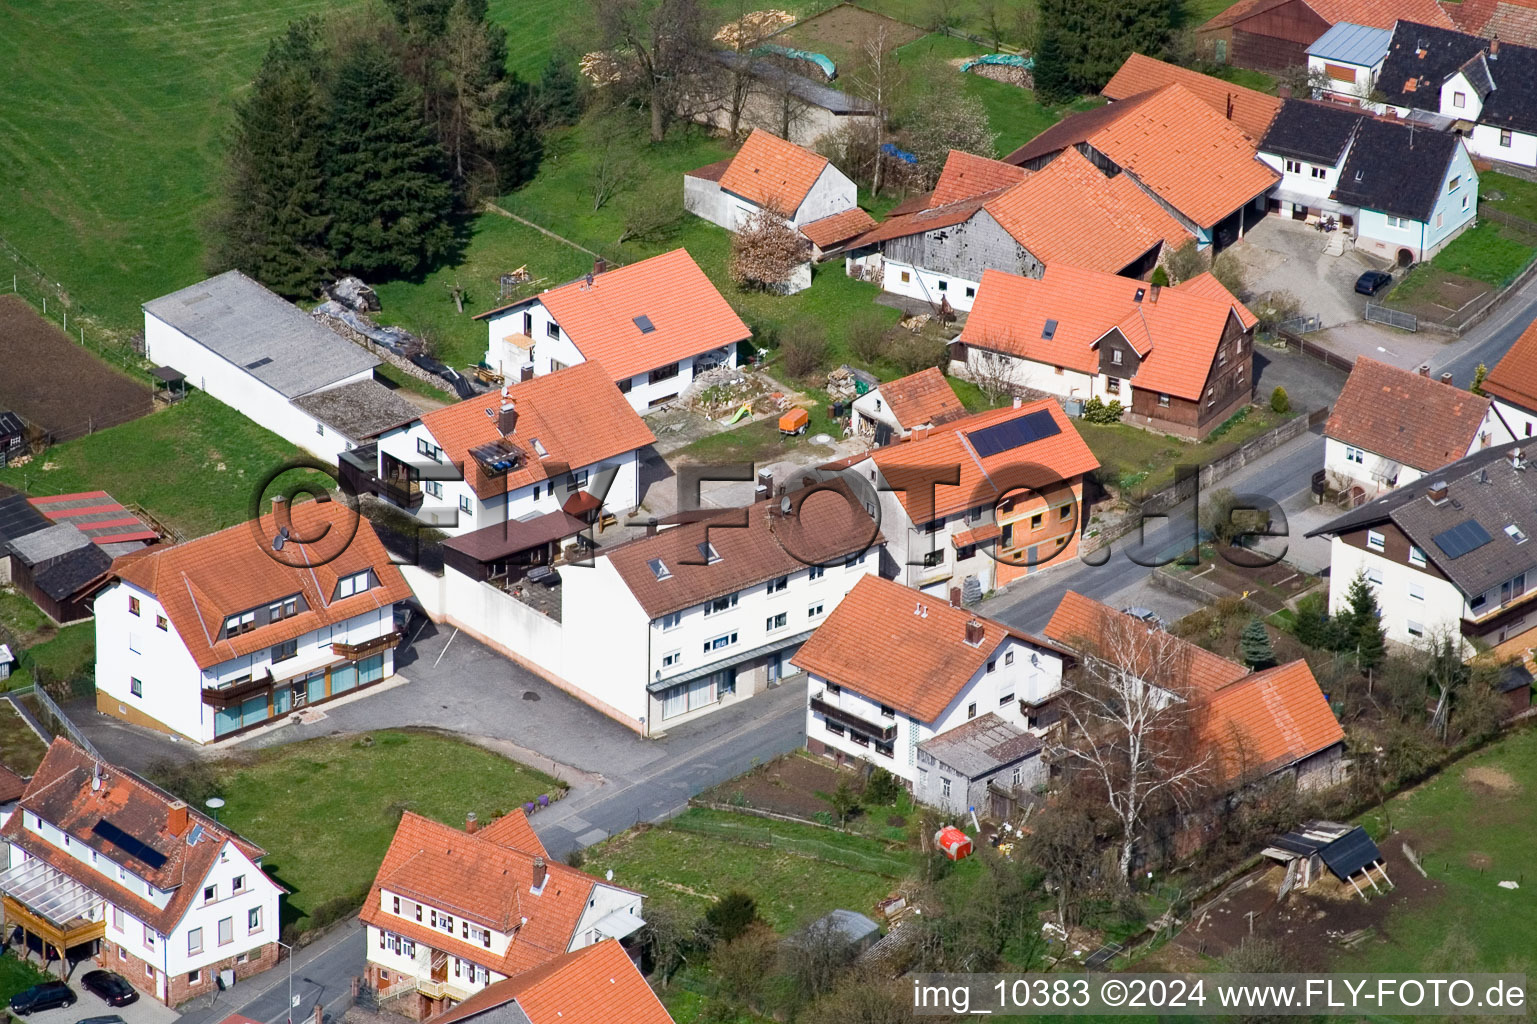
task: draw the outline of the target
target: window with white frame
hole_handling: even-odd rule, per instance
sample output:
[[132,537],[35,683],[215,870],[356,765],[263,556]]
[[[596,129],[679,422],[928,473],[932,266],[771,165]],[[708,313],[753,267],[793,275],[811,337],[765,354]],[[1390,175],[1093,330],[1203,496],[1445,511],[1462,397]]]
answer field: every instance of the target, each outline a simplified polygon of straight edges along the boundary
[[706,640],[703,645],[703,653],[709,653],[729,647],[737,643],[738,635],[735,631]]
[[1424,550],[1415,545],[1410,545],[1408,556],[1408,561],[1410,565],[1423,568],[1426,564],[1426,556]]
[[770,581],[766,586],[766,593],[773,594],[783,592],[787,589],[789,577],[785,575]]
[[227,917],[219,920],[217,925],[218,935],[218,944],[222,946],[233,942],[233,917]]
[[1368,530],[1367,537],[1367,545],[1369,549],[1380,552],[1385,549],[1385,538],[1383,534],[1374,530]]
[[437,499],[442,499],[443,493],[441,482],[433,480],[428,480],[423,483],[424,491],[431,497]]
[[1287,173],[1301,174],[1302,169],[1302,165],[1300,161],[1292,160],[1285,160],[1285,169]]
[[660,693],[663,707],[662,716],[664,720],[703,708],[715,702],[716,698],[714,680],[712,676],[667,688]]
[[260,932],[263,927],[261,907],[253,907],[248,909],[248,932],[253,933]]
[[1424,635],[1424,628],[1423,624],[1415,620],[1406,620],[1405,625],[1406,631],[1410,636],[1421,637]]
[[661,627],[665,632],[676,628],[681,624],[682,612],[674,612],[672,613],[664,614],[661,619]]
[[765,630],[770,632],[787,627],[787,613],[780,612],[766,618]]
[[808,567],[808,580],[814,580],[821,579],[825,574],[825,567],[818,565]]
[[726,596],[716,598],[704,604],[704,614],[706,618],[722,613],[736,607],[738,603],[738,594],[734,593]]
[[193,955],[201,953],[203,949],[203,931],[201,927],[188,929],[188,954]]
[[681,651],[673,651],[663,655],[661,662],[663,668],[668,668],[677,665],[681,658]]
[[1345,455],[1346,461],[1358,464],[1364,464],[1364,450],[1355,447],[1347,446]]
[[1315,166],[1311,168],[1311,177],[1315,179],[1325,179],[1327,176],[1327,169],[1323,167]]
[[1408,585],[1408,592],[1410,599],[1421,602],[1425,601],[1425,590],[1423,585],[1411,581]]
[[418,437],[416,443],[416,448],[418,453],[435,461],[441,461],[441,448],[426,438]]
[[948,798],[951,794],[952,780],[946,776],[941,776],[941,786],[942,796]]
[[807,617],[813,619],[825,615],[824,602],[818,601],[809,606],[807,612]]
[[1385,220],[1388,227],[1400,229],[1406,227],[1406,220],[1401,217],[1390,215],[1385,215]]
[[473,514],[473,502],[469,495],[461,495],[458,502],[460,511],[466,514]]
[[370,587],[370,572],[366,570],[343,577],[338,581],[337,590],[338,599],[349,597],[367,591]]
[[1380,586],[1383,584],[1383,576],[1381,568],[1368,568],[1365,572],[1365,576],[1368,582]]

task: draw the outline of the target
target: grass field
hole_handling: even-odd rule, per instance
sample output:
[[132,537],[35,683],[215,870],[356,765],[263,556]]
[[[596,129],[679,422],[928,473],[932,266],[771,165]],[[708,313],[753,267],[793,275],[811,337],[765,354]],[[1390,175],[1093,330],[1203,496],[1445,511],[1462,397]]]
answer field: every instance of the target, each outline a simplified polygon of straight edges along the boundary
[[[1386,819],[1382,813],[1368,815],[1363,822],[1378,839],[1396,847],[1401,838],[1382,839],[1387,822],[1410,837],[1430,878],[1443,887],[1438,900],[1412,907],[1387,921],[1388,942],[1366,944],[1357,955],[1342,956],[1335,969],[1354,971],[1530,971],[1535,963],[1531,940],[1536,880],[1524,880],[1537,840],[1537,823],[1529,812],[1530,795],[1537,791],[1537,732],[1528,727],[1467,758],[1429,782],[1388,802]],[[1506,890],[1496,884],[1503,880],[1519,881],[1520,889]]]
[[696,808],[663,825],[630,830],[588,850],[584,869],[598,874],[613,868],[617,883],[644,892],[650,899],[682,903],[699,912],[729,890],[740,889],[755,897],[760,915],[777,930],[786,932],[839,906],[869,914],[875,902],[887,895],[912,867],[908,854],[871,839],[811,826]]
[[[0,587],[0,642],[8,643],[18,657],[24,657],[26,663],[14,668],[9,678],[0,684],[0,689],[16,689],[34,683],[33,665],[41,667],[50,679],[74,679],[89,675],[93,667],[95,630],[91,621],[58,627],[27,597],[14,589]],[[4,742],[0,740],[0,755],[4,750]]]
[[1465,231],[1432,258],[1431,265],[1435,270],[1469,277],[1500,288],[1507,284],[1537,256],[1528,239],[1509,228],[1490,221],[1484,221]]
[[[8,1005],[10,998],[17,993],[48,978],[37,969],[35,960],[29,963],[20,962],[13,955],[0,956],[0,1004]],[[7,1017],[13,1021],[17,1018]]]
[[[0,481],[38,496],[104,488],[120,501],[138,504],[189,539],[247,520],[262,483],[289,460],[301,456],[297,449],[206,394],[195,392],[177,406],[48,450],[43,459],[0,471]],[[283,474],[280,485],[302,478],[327,487],[331,481],[312,472]]]
[[[1510,214],[1537,222],[1537,183],[1492,171],[1479,175],[1480,207],[1486,205]],[[1500,198],[1493,198],[1490,193],[1496,194]]]
[[29,777],[34,773],[48,748],[9,702],[0,702],[0,764],[20,775]]
[[1078,419],[1074,425],[1101,463],[1100,478],[1109,488],[1146,494],[1173,482],[1176,466],[1204,464],[1222,456],[1283,421],[1284,417],[1271,413],[1268,408],[1255,405],[1239,420],[1218,435],[1197,443],[1123,424],[1094,424]]
[[264,865],[290,891],[283,923],[305,926],[304,919],[327,901],[362,899],[390,842],[403,809],[461,827],[469,811],[485,823],[541,794],[556,792],[560,784],[544,774],[458,740],[429,733],[381,732],[359,737],[312,740],[259,752],[252,764],[215,763],[219,793],[227,801],[221,820],[269,851]]

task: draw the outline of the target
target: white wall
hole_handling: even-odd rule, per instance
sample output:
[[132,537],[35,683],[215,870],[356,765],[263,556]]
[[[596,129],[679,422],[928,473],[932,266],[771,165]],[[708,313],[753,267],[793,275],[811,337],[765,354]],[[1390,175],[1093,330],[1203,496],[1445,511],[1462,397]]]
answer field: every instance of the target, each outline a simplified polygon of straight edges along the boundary
[[607,937],[594,927],[611,913],[624,913],[629,920],[625,924],[632,927],[625,935],[631,934],[644,925],[642,898],[639,894],[627,891],[599,882],[594,885],[586,907],[576,925],[568,951],[572,951],[589,946]]
[[[937,305],[944,298],[948,298],[951,308],[960,311],[970,311],[979,282],[935,273],[889,258],[885,258],[882,286],[885,291]],[[851,267],[864,266],[866,259],[850,259],[845,262]],[[905,273],[908,280],[902,280]]]
[[1495,397],[1493,401],[1494,408],[1515,439],[1523,439],[1537,436],[1537,413],[1527,410]]
[[[1418,468],[1401,464],[1365,449],[1352,446],[1332,437],[1326,437],[1325,470],[1337,487],[1343,481],[1350,481],[1362,487],[1369,497],[1409,484],[1435,472],[1440,466]],[[1454,457],[1452,461],[1490,446],[1503,444],[1516,439],[1504,421],[1492,407],[1486,415],[1466,452]]]
[[[208,393],[259,425],[330,464],[337,464],[336,452],[346,447],[344,438],[294,405],[279,392],[169,324],[145,312],[145,358],[159,364],[172,366],[185,374],[189,384]],[[367,369],[327,385],[322,391],[350,383],[372,379],[374,370]]]
[[[1289,192],[1300,193],[1322,203],[1328,201],[1338,181],[1338,168],[1332,165],[1308,162],[1271,153],[1260,152],[1258,156],[1261,161],[1282,174],[1281,188]],[[1315,169],[1324,173],[1322,178],[1313,176]],[[1348,146],[1346,153],[1341,155],[1341,165],[1348,154]]]
[[[162,965],[168,975],[185,974],[211,965],[277,940],[280,930],[278,889],[263,872],[231,843],[225,843],[219,859],[198,886],[198,891],[189,910],[166,941],[166,954]],[[189,933],[196,928],[202,928],[201,953],[189,952]],[[231,943],[219,945],[219,921],[230,918]],[[216,899],[210,903],[203,902],[202,890],[210,886],[216,887]],[[232,883],[237,876],[243,879],[244,887],[240,893],[233,892]],[[255,929],[250,926],[250,911],[259,911]]]
[[[1059,373],[1055,365],[1011,356],[1004,356],[1010,363],[1012,381],[1021,387],[1069,398],[1084,400],[1097,396],[1103,399],[1117,399],[1128,409],[1131,405],[1132,383],[1130,378],[1122,378],[1120,394],[1108,394],[1106,376],[1098,373],[1092,374],[1065,368]],[[968,344],[966,362],[952,360],[951,372],[963,376],[974,375],[986,366],[985,360],[992,358]]]
[[[1353,546],[1336,537],[1331,540],[1330,614],[1334,615],[1348,607],[1347,592],[1358,571],[1367,570],[1382,614],[1381,619],[1387,638],[1404,644],[1418,644],[1443,632],[1457,636],[1465,602],[1459,590],[1451,583],[1431,574]],[[1419,636],[1410,632],[1411,624],[1419,626]]]
[[1477,124],[1470,136],[1465,137],[1473,153],[1492,160],[1518,164],[1529,167],[1537,166],[1537,135],[1514,131],[1510,131],[1510,145],[1501,145],[1502,129],[1494,125]]
[[[1442,84],[1440,92],[1440,111],[1447,116],[1469,121],[1478,121],[1484,104],[1463,73],[1459,71],[1451,76]],[[1459,98],[1463,101],[1461,106],[1456,105]]]
[[791,222],[797,227],[854,208],[857,204],[857,188],[851,180],[829,162],[824,168],[794,214]]
[[1308,68],[1311,73],[1325,74],[1325,64],[1353,69],[1355,77],[1353,82],[1338,80],[1331,77],[1327,79],[1328,87],[1323,91],[1327,94],[1358,101],[1367,97],[1375,85],[1382,66],[1382,60],[1370,67],[1337,60],[1328,60],[1310,55],[1308,59]]

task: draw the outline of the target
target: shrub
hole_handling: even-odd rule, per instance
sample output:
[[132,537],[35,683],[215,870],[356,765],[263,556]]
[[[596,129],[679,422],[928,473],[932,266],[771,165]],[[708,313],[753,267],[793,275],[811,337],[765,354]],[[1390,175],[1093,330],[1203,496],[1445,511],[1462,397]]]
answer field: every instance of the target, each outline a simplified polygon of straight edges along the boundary
[[1167,262],[1167,276],[1177,283],[1181,283],[1200,274],[1207,269],[1207,258],[1205,253],[1198,249],[1196,241],[1192,239],[1169,255]]
[[1269,404],[1273,413],[1284,414],[1290,411],[1289,397],[1283,386],[1277,386],[1273,389]]
[[1098,424],[1111,424],[1120,422],[1124,412],[1124,408],[1118,399],[1105,403],[1097,395],[1085,403],[1081,418],[1088,422]]
[[574,848],[566,855],[566,862],[568,866],[579,869],[582,868],[585,862],[585,852],[580,848]]
[[945,368],[949,361],[949,346],[944,338],[925,333],[918,334],[903,332],[901,336],[888,343],[886,354],[905,374],[911,374],[930,367]]
[[808,318],[797,321],[786,332],[780,347],[785,372],[793,377],[803,378],[813,374],[823,363],[828,353],[828,339],[824,328],[817,322]]
[[721,942],[731,942],[745,933],[758,918],[755,900],[745,892],[733,889],[726,893],[705,912],[705,920]]
[[852,326],[848,338],[850,351],[858,359],[866,363],[874,363],[884,354],[886,346],[886,330],[878,320],[862,319]]
[[1211,268],[1212,275],[1235,297],[1239,297],[1245,289],[1245,280],[1242,266],[1237,257],[1231,252],[1222,252],[1214,261]]
[[1160,265],[1154,269],[1150,279],[1150,284],[1154,286],[1163,287],[1168,286],[1170,283],[1168,272],[1164,266]]
[[869,802],[881,806],[895,804],[901,791],[900,782],[893,774],[878,765],[872,771],[866,783],[864,796]]

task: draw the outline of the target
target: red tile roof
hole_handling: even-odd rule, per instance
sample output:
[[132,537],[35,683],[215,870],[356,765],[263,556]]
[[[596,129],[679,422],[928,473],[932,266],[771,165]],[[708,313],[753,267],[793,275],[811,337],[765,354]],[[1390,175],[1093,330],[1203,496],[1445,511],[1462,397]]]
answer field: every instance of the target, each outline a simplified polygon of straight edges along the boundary
[[[875,450],[869,455],[915,525],[983,505],[993,505],[1008,493],[1023,487],[1046,487],[1058,482],[1071,481],[1099,467],[1099,463],[1056,401],[1048,399],[1021,406],[987,411],[943,424],[923,439],[910,439]],[[1056,434],[989,456],[981,456],[968,436],[980,430],[1042,411],[1049,413],[1059,429]],[[933,484],[936,469],[948,474],[953,466],[958,484]]]
[[1213,778],[1220,783],[1245,782],[1270,773],[1344,741],[1344,733],[1305,660],[1300,660],[1258,672],[1219,688],[1207,698],[1198,727],[1202,747],[1213,753]]
[[732,162],[731,158],[726,158],[685,173],[687,177],[691,177],[718,183]]
[[[422,415],[422,421],[451,463],[462,463],[465,479],[483,499],[550,478],[549,466],[558,465],[560,475],[651,444],[656,438],[613,382],[603,364],[587,361],[505,388],[506,396],[492,392]],[[505,474],[488,474],[470,454],[470,448],[502,439],[498,426],[498,409],[507,400],[513,401],[518,418],[511,439],[525,450],[523,465]],[[536,438],[549,456],[540,457],[532,444]]]
[[[280,519],[273,514],[189,542],[132,553],[113,562],[112,574],[158,598],[192,658],[200,668],[207,668],[344,620],[409,599],[412,591],[380,542],[370,522],[343,503],[329,499],[299,503]],[[309,606],[295,615],[231,638],[219,639],[226,618],[298,594]],[[372,569],[379,585],[345,598],[335,598],[339,578]],[[285,525],[291,534],[281,553],[274,550],[271,541]]]
[[1280,174],[1256,158],[1255,142],[1230,121],[1212,109],[1183,84],[1175,83],[1157,90],[1086,138],[1089,145],[1132,173],[1146,187],[1194,223],[1207,229],[1280,181]]
[[479,829],[477,833],[481,839],[527,853],[548,858],[545,847],[533,829],[524,810],[517,808]]
[[1029,172],[1015,165],[957,150],[950,150],[940,176],[927,204],[928,208],[935,208],[1012,186],[1025,179]]
[[[862,577],[792,659],[797,667],[924,722],[934,722],[992,656],[1007,636],[1067,655],[1063,647],[881,577]],[[966,641],[967,624],[974,621],[982,624],[981,642],[974,646]]]
[[876,222],[869,213],[858,207],[847,210],[801,225],[799,231],[820,249],[827,250],[856,237],[875,226]]
[[754,129],[733,158],[719,181],[720,187],[765,208],[774,208],[787,217],[795,213],[829,162],[825,157],[759,129]]
[[1172,635],[1155,629],[1132,617],[1074,591],[1066,591],[1043,632],[1046,637],[1086,655],[1110,656],[1112,651],[1097,649],[1100,644],[1115,642],[1106,637],[1124,630],[1128,636],[1145,631],[1159,640],[1159,651],[1139,650],[1137,654],[1148,658],[1148,663],[1132,667],[1144,681],[1181,696],[1208,696],[1247,675],[1247,668]]
[[1075,149],[1067,149],[1046,167],[987,203],[986,210],[1021,245],[1047,265],[1062,261],[1088,269],[1115,273],[1127,267],[1161,242],[1175,249],[1193,237],[1168,212],[1126,175],[1107,177]]
[[5,766],[0,764],[0,804],[10,803],[18,799],[25,790],[27,782],[24,778]]
[[[1113,101],[1119,101],[1175,83],[1181,84],[1220,116],[1231,120],[1255,145],[1262,139],[1282,105],[1281,98],[1133,52],[1102,90],[1102,95]],[[1424,0],[1433,6],[1435,0]]]
[[937,368],[929,367],[917,373],[881,384],[879,391],[892,415],[905,430],[924,425],[939,425],[968,415],[949,382]]
[[[662,530],[654,536],[640,538],[599,552],[609,561],[651,619],[796,571],[866,551],[882,541],[878,526],[844,482],[835,480],[814,489],[789,493],[793,507],[790,516],[781,514],[781,498],[772,498],[744,508],[726,509],[708,519]],[[720,558],[707,564],[699,548],[708,541]],[[668,575],[660,580],[649,563],[658,559]]]
[[1152,93],[1143,94],[1069,115],[1046,129],[1005,157],[1005,162],[1018,165],[1026,164],[1082,143],[1103,126],[1121,117]]
[[[492,317],[535,301],[542,303],[586,359],[600,362],[617,382],[682,359],[748,339],[752,334],[685,249],[679,249],[594,276],[591,287],[582,279],[547,290],[534,297],[478,314],[475,319]],[[644,333],[634,320],[647,316],[655,330]]]
[[493,984],[441,1015],[431,1018],[431,1024],[456,1024],[508,1003],[515,1003],[529,1024],[673,1024],[673,1020],[617,940],[610,939],[563,955],[518,976]]
[[[538,896],[532,892],[535,853],[503,845],[485,835],[509,838],[495,823],[472,835],[408,811],[404,814],[381,865],[360,916],[364,922],[410,938],[512,977],[545,963],[568,951],[595,884],[608,884],[557,861],[545,859],[548,880]],[[383,889],[497,931],[517,931],[501,959],[480,945],[384,910],[380,894]]]
[[1496,7],[1478,34],[1493,38],[1497,38],[1506,43],[1529,46],[1537,46],[1537,7],[1526,3],[1500,2]]
[[1359,357],[1336,402],[1325,428],[1326,436],[1426,473],[1468,455],[1491,404],[1491,399],[1363,356]]
[[[1161,288],[1155,297],[1147,282],[1055,263],[1038,280],[986,269],[960,340],[971,346],[1091,374],[1099,372],[1098,341],[1117,328],[1144,358],[1131,382],[1139,388],[1194,400],[1202,395],[1229,317],[1237,315],[1246,328],[1254,325],[1254,316],[1207,274],[1177,286]],[[1051,339],[1043,337],[1049,320],[1057,321]],[[1140,303],[1134,298],[1139,290],[1144,296]]]
[[1528,411],[1537,412],[1537,321],[1533,321],[1523,332],[1497,364],[1491,369],[1482,386],[1485,392]]
[[[127,770],[103,763],[101,787],[91,790],[98,761],[66,739],[56,737],[22,796],[16,812],[0,831],[0,835],[164,933],[170,935],[201,891],[202,883],[217,862],[226,840],[255,862],[265,851]],[[141,892],[135,892],[24,828],[22,810],[35,814],[68,834],[73,842],[98,851],[116,863],[122,864],[158,889],[171,893],[165,908],[152,905]],[[159,866],[151,866],[95,833],[94,827],[105,820],[165,858]],[[186,827],[172,833],[169,822],[172,805],[179,805],[186,810]],[[195,827],[202,827],[203,835],[194,846],[186,841]]]
[[[1303,0],[1317,15],[1331,25],[1343,22],[1390,30],[1399,19],[1451,29],[1455,26],[1444,8],[1433,0]],[[1227,27],[1286,4],[1292,0],[1243,0],[1201,25],[1201,31]],[[1454,9],[1462,4],[1448,4]]]

